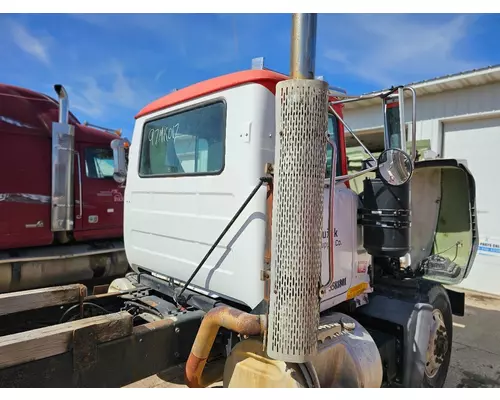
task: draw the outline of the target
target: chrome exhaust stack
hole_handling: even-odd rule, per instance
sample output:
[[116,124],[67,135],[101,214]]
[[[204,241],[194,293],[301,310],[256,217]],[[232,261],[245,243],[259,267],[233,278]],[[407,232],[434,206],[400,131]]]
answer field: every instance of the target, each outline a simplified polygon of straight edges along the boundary
[[75,141],[75,127],[69,124],[69,102],[68,95],[65,89],[62,85],[56,84],[54,88],[58,96],[59,102],[59,115],[58,122],[53,122],[52,127],[52,167],[51,212],[51,230],[54,232],[69,232],[74,230],[74,163]]
[[58,122],[62,124],[66,124],[68,123],[69,113],[69,102],[68,95],[65,89],[62,85],[58,84],[57,84],[53,86],[55,90],[58,95],[59,105],[59,118]]

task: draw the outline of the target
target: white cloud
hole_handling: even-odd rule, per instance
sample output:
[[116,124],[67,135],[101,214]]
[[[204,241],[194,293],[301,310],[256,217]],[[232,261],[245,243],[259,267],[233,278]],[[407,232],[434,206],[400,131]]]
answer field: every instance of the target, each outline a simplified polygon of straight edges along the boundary
[[155,75],[154,81],[157,82],[158,82],[166,71],[165,69],[161,70]]
[[18,22],[11,20],[7,22],[14,42],[20,49],[36,58],[41,62],[47,65],[50,65],[50,60],[48,50],[48,45],[44,39],[36,37],[26,28]]
[[71,85],[68,85],[69,96],[72,109],[77,110],[92,118],[106,119],[110,117],[112,113],[117,113],[120,109],[124,109],[133,113],[137,112],[146,104],[154,98],[156,93],[147,90],[144,86],[130,78],[125,74],[123,66],[119,63],[115,61],[107,63],[107,68],[102,70],[101,73],[91,76],[85,75],[75,78]]
[[[321,36],[331,38],[329,43],[325,42],[319,55],[319,67],[331,73],[340,73],[354,76],[376,85],[386,86],[409,83],[416,80],[432,78],[440,75],[458,72],[485,64],[479,60],[471,60],[461,55],[461,47],[477,18],[473,15],[455,15],[448,19],[438,16],[431,16],[432,19],[417,15],[409,15],[352,14],[350,15],[330,15],[322,17],[319,27]],[[335,31],[323,27],[335,27]]]

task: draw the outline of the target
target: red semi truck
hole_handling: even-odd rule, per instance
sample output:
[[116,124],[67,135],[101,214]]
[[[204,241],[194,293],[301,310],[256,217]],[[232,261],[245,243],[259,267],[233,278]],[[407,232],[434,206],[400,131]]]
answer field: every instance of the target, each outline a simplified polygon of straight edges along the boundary
[[62,85],[54,85],[59,101],[41,93],[0,83],[0,205],[0,293],[114,276],[125,274],[128,268],[123,242],[123,202],[124,188],[119,178],[114,174],[112,140],[123,141],[118,135],[83,125],[69,110],[68,94]]

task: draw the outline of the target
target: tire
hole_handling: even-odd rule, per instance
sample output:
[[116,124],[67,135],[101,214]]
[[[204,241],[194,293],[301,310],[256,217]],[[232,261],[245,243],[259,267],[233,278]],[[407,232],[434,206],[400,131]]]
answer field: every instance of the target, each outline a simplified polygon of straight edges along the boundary
[[[422,387],[427,388],[441,388],[444,386],[447,376],[451,359],[453,332],[453,318],[450,301],[447,293],[443,286],[439,284],[433,284],[429,285],[425,285],[426,292],[425,296],[427,302],[433,306],[435,315],[433,319],[442,317],[442,320],[446,329],[446,334],[447,344],[443,343],[442,339],[442,335],[440,335],[441,341],[435,342],[436,343],[440,342],[437,347],[439,349],[433,353],[440,353],[445,348],[446,352],[436,373],[434,374],[428,374],[427,369],[424,375]],[[439,309],[440,315],[435,311]],[[428,360],[427,364],[430,364]]]

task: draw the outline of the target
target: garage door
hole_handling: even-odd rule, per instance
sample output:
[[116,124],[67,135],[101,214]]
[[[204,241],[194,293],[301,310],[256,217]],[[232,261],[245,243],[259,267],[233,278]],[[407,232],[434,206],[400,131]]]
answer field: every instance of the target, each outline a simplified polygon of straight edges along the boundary
[[476,120],[448,123],[444,123],[443,152],[443,157],[450,158],[465,159],[469,168],[476,180],[477,210],[480,246],[476,260],[468,278],[460,285],[466,288],[500,295],[500,209],[499,205],[500,188],[498,181],[498,164],[500,153],[500,118]]

